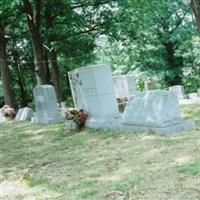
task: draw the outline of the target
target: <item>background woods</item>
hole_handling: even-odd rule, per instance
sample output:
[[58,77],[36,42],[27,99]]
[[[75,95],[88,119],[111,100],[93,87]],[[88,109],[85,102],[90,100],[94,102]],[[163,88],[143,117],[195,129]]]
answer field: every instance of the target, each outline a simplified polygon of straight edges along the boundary
[[25,106],[32,103],[32,89],[37,84],[52,84],[55,86],[57,98],[59,102],[67,99],[70,95],[70,91],[67,72],[84,64],[106,62],[110,64],[114,74],[125,74],[130,73],[135,74],[138,80],[138,86],[140,87],[146,78],[156,80],[161,88],[176,84],[184,84],[186,91],[194,92],[200,85],[199,77],[200,71],[200,42],[198,30],[200,31],[200,4],[199,0],[193,0],[187,4],[180,0],[173,1],[155,0],[148,1],[144,0],[86,0],[82,1],[74,0],[6,0],[0,2],[0,62],[1,72],[0,93],[0,105],[6,104],[18,106]]

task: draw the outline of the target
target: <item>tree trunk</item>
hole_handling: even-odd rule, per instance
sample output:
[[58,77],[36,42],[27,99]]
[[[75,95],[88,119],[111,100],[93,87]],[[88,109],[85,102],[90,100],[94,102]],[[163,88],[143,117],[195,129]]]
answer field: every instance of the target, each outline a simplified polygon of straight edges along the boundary
[[[174,85],[178,85],[182,83],[182,73],[183,73],[181,69],[182,61],[182,59],[175,56],[175,44],[169,41],[165,42],[163,44],[166,50],[166,58],[169,68],[169,75],[168,73],[165,77],[165,80],[168,84],[170,86]],[[172,73],[173,71],[173,75]]]
[[45,66],[46,76],[46,80],[48,84],[51,84],[51,75],[49,67],[48,55],[46,51],[44,55],[45,62]]
[[17,65],[16,69],[17,73],[17,83],[19,87],[20,91],[21,100],[20,103],[22,107],[24,107],[28,105],[28,104],[26,96],[26,92],[24,86],[23,81],[21,77],[19,68]]
[[40,20],[41,10],[41,0],[34,0],[34,9],[29,1],[30,0],[23,0],[23,7],[24,11],[27,15],[27,19],[28,27],[30,32],[33,50],[34,57],[35,71],[38,85],[39,84],[47,84],[47,78],[45,64],[43,48],[43,44],[41,39],[40,32],[39,34],[41,19]]
[[59,68],[57,62],[57,57],[55,49],[52,49],[50,52],[50,56],[51,68],[51,72],[53,84],[55,88],[57,97],[57,99],[59,103],[63,101],[63,99],[60,83],[60,77]]
[[38,86],[39,85],[44,84],[48,84],[46,72],[45,61],[43,51],[43,46],[40,37],[39,31],[35,25],[34,24],[33,20],[31,20],[28,16],[27,18],[29,29],[31,35],[31,39],[33,48],[34,57],[35,71],[37,79]]
[[193,11],[194,13],[195,18],[197,23],[198,30],[200,33],[200,0],[192,0],[191,2]]
[[0,27],[0,60],[1,74],[2,78],[3,90],[5,104],[10,105],[12,107],[14,106],[13,97],[13,95],[11,85],[9,73],[9,70],[7,62],[6,47],[6,40],[4,34],[4,28],[2,27]]

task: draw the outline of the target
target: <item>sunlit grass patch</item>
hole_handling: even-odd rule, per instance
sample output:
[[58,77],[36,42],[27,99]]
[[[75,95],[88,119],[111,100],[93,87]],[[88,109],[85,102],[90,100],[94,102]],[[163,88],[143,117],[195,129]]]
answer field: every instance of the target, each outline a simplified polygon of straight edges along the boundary
[[193,163],[189,164],[186,164],[179,167],[178,168],[178,172],[183,173],[194,175],[200,174],[200,159],[197,160],[196,159]]

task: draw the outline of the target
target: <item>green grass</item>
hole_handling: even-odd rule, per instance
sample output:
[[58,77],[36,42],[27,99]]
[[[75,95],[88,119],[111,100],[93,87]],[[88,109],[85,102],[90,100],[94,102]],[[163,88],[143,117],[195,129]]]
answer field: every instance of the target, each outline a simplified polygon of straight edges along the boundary
[[81,200],[137,199],[161,199],[199,199],[200,191],[200,106],[182,106],[182,115],[186,119],[191,119],[196,122],[197,128],[179,135],[173,136],[159,136],[152,134],[114,132],[108,131],[86,130],[80,133],[70,133],[66,131],[63,124],[53,125],[39,125],[28,123],[23,123],[9,122],[0,126],[0,133],[1,161],[0,165],[1,171],[2,200],[18,199],[31,200]]
[[180,167],[179,167],[178,171],[182,173],[188,173],[186,174],[196,175],[200,174],[200,159],[196,160],[195,159],[194,163],[184,165]]

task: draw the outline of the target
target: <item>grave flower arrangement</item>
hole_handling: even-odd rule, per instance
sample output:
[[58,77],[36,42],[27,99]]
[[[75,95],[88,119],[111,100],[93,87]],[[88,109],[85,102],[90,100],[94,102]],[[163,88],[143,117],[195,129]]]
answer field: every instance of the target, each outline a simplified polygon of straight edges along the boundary
[[117,98],[117,102],[118,104],[121,103],[127,103],[128,99],[127,97],[122,97],[124,98],[120,97],[122,98]]
[[77,129],[80,131],[84,129],[86,120],[87,120],[87,116],[84,110],[82,109],[81,109],[78,111],[74,109],[75,110],[70,110],[65,113],[65,119],[68,120],[72,120],[75,124]]
[[15,117],[16,113],[14,109],[13,107],[12,109],[12,107],[8,105],[4,105],[1,109],[3,111],[3,115],[7,118],[9,118],[13,119]]
[[123,113],[127,104],[128,100],[128,98],[126,97],[122,98],[117,98],[118,107],[121,114],[122,113]]

